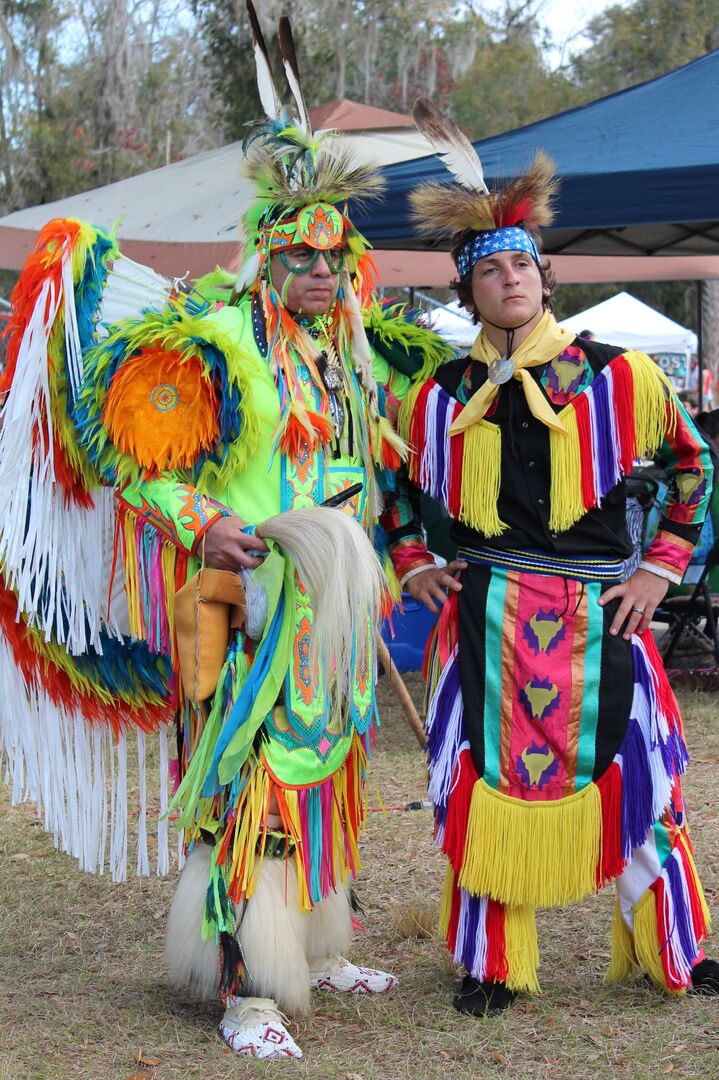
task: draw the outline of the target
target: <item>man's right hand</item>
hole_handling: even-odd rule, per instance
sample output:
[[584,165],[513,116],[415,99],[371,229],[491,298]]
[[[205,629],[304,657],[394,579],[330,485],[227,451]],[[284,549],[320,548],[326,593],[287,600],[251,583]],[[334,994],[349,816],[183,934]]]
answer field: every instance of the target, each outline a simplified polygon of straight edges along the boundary
[[[255,557],[254,553],[268,550],[262,539],[242,531],[246,523],[237,516],[224,516],[216,519],[209,527],[204,537],[204,550],[205,560],[208,565],[217,569],[237,571],[242,568],[253,569],[260,565],[263,559]],[[201,544],[196,553],[201,556],[202,550]]]
[[456,560],[443,567],[439,567],[429,564],[422,572],[415,575],[406,583],[405,590],[416,599],[423,603],[432,614],[439,614],[441,608],[447,600],[449,591],[458,592],[462,590],[462,586],[455,575],[467,569],[468,564],[463,560]]

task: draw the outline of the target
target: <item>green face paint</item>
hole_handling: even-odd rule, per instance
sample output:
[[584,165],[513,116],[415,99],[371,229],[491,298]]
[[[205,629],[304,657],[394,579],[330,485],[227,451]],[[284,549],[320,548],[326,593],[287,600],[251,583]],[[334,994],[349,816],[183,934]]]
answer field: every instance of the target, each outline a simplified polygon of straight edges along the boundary
[[283,266],[293,275],[303,275],[309,273],[316,264],[319,256],[323,256],[331,273],[338,274],[343,270],[345,259],[345,252],[343,248],[326,249],[322,251],[304,246],[280,250],[277,254]]
[[292,269],[288,268],[289,272],[282,287],[281,295],[284,306],[287,307],[287,297],[289,286],[296,275]]

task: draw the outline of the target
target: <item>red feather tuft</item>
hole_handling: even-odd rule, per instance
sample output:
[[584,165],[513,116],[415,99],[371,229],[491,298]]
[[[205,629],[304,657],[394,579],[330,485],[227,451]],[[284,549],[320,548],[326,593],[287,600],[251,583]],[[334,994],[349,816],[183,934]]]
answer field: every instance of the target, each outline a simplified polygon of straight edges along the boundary
[[498,228],[509,227],[514,226],[524,221],[531,221],[534,216],[534,204],[532,198],[525,198],[514,204],[499,204],[495,212],[495,222]]

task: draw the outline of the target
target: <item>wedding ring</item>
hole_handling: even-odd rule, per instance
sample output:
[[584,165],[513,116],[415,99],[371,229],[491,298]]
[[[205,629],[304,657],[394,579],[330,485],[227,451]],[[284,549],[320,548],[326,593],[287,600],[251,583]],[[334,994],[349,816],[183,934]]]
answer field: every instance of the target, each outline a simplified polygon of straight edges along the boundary
[[632,611],[637,613],[641,615],[643,615],[645,611],[645,609],[637,608],[639,607],[634,606],[633,608],[632,606]]

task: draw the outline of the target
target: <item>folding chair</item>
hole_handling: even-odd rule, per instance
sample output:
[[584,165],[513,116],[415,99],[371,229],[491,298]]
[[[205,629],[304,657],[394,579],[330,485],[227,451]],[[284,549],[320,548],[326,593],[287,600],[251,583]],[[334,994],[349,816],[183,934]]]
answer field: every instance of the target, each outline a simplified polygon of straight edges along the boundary
[[655,614],[655,619],[660,620],[665,617],[669,627],[660,647],[665,664],[669,663],[678,643],[683,636],[712,646],[716,662],[719,666],[719,594],[717,590],[719,571],[719,539],[716,539],[709,551],[699,577],[690,594],[667,596]]

